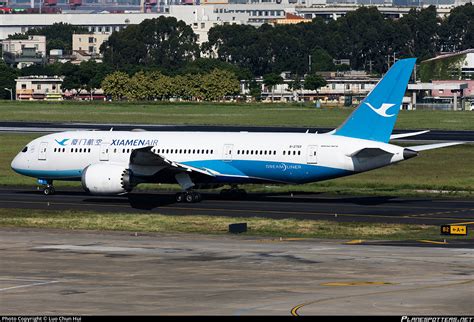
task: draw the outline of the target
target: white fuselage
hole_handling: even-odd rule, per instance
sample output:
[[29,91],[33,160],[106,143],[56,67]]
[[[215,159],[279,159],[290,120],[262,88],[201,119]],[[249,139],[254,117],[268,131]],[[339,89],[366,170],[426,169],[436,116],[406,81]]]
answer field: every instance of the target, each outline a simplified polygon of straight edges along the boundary
[[[293,133],[206,132],[182,132],[70,131],[43,136],[30,142],[27,146],[25,152],[20,152],[12,162],[12,168],[18,173],[45,180],[80,180],[83,170],[90,165],[97,163],[119,165],[128,168],[134,168],[130,163],[130,154],[135,149],[153,146],[153,152],[166,159],[202,169],[214,174],[216,183],[257,183],[268,182],[291,183],[304,183],[344,176],[377,168],[404,160],[403,153],[404,148],[390,144],[329,134]],[[354,153],[366,148],[383,150],[389,154],[367,158],[354,157]],[[138,175],[149,176],[155,169],[135,167],[133,172]],[[160,182],[159,173],[149,182]]]

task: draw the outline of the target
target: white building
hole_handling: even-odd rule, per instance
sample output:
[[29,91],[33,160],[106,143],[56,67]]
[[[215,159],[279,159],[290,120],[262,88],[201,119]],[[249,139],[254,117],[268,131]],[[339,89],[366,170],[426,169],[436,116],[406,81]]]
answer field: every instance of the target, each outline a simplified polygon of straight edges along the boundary
[[16,100],[62,100],[62,92],[61,87],[63,80],[63,78],[55,76],[54,77],[46,76],[27,76],[23,77],[16,78]]
[[20,69],[34,64],[42,64],[45,62],[46,54],[46,36],[28,36],[28,39],[8,39],[2,41],[3,58],[6,64]]
[[[30,29],[43,27],[51,25],[55,23],[65,23],[73,25],[86,27],[90,32],[97,33],[110,33],[114,31],[118,31],[130,25],[139,24],[146,19],[150,19],[157,18],[161,16],[174,17],[179,20],[183,20],[187,24],[191,26],[197,23],[197,30],[200,35],[200,42],[207,38],[207,32],[214,24],[237,23],[248,23],[248,14],[234,12],[230,13],[226,12],[219,12],[214,5],[186,6],[180,5],[178,6],[170,6],[169,13],[79,13],[75,14],[71,13],[53,14],[4,14],[0,15],[0,39],[5,39],[10,35],[17,33],[24,33]],[[205,22],[203,28],[201,28],[201,22]]]
[[111,36],[111,32],[107,33],[106,31],[101,33],[85,34],[73,34],[72,39],[72,51],[85,51],[92,55],[100,55],[100,46]]
[[242,12],[225,12],[217,9],[218,5],[203,5],[197,6],[170,6],[169,15],[175,17],[179,20],[182,20],[192,27],[194,32],[198,38],[198,45],[208,41],[208,33],[211,28],[219,25],[236,24],[246,24],[249,20],[249,14]]
[[32,48],[37,52],[42,54],[46,54],[46,36],[28,36],[28,39],[19,39],[15,40],[11,39],[3,40],[2,43],[2,47],[4,52],[9,52],[17,54],[21,54],[25,48]]
[[[263,101],[279,101],[283,102],[294,101],[309,101],[314,102],[318,100],[324,103],[334,105],[344,105],[348,106],[360,103],[376,85],[380,79],[368,75],[364,72],[350,71],[345,73],[327,72],[322,73],[327,83],[327,85],[318,89],[317,91],[301,89],[293,90],[289,86],[293,80],[287,77],[287,73],[282,73],[284,82],[273,87],[273,89],[265,86],[262,78],[256,80],[261,87],[262,93],[261,97]],[[249,95],[249,82],[241,81],[241,94],[245,95]],[[304,80],[301,80],[302,85],[304,88]]]

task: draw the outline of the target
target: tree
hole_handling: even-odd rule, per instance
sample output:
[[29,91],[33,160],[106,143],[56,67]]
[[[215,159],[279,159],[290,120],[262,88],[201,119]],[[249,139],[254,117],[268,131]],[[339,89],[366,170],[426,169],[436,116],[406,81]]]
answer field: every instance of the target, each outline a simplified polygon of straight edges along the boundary
[[255,81],[256,80],[251,80],[249,83],[249,93],[256,101],[260,101],[261,99],[261,88],[260,84]]
[[432,5],[424,9],[418,10],[414,8],[410,10],[408,14],[402,17],[398,22],[400,25],[405,27],[404,29],[407,33],[407,39],[405,43],[405,51],[409,53],[412,57],[416,57],[422,60],[433,57],[438,50],[439,46],[438,35],[440,21],[437,16],[436,7]]
[[274,73],[270,73],[263,76],[263,81],[265,85],[266,86],[271,88],[272,95],[271,98],[272,103],[274,100],[274,87],[279,84],[282,84],[283,82],[283,78],[278,74]]
[[321,75],[315,74],[310,74],[305,77],[304,84],[304,88],[308,90],[314,90],[318,93],[319,88],[326,86],[327,82],[326,81]]
[[471,48],[474,48],[474,6],[472,3],[468,3],[463,6],[459,6],[451,10],[450,14],[443,21],[439,29],[440,43],[442,51],[459,51]]
[[202,83],[202,91],[204,100],[213,101],[222,100],[225,96],[229,95],[233,95],[239,93],[240,88],[240,84],[236,77],[233,73],[226,70],[214,69],[213,71],[203,76]]
[[173,70],[182,67],[188,62],[199,56],[199,48],[196,42],[197,38],[191,27],[173,17],[167,17],[161,16],[158,18],[145,20],[138,25],[132,25],[118,32],[113,32],[107,41],[103,43],[100,49],[104,56],[104,62],[116,68],[129,68],[134,65],[150,67],[158,67],[164,70],[169,69]]
[[297,75],[296,75],[293,80],[288,83],[288,88],[294,91],[297,91],[302,89],[303,88],[303,84],[300,77]]
[[331,57],[327,51],[321,48],[318,48],[313,51],[311,59],[312,63],[312,66],[311,71],[315,72],[318,71],[333,71],[335,70],[335,66],[333,62],[333,58]]
[[8,66],[4,63],[0,61],[0,98],[2,99],[6,99],[10,100],[10,92],[6,90],[4,89],[6,88],[10,88],[13,92],[13,97],[15,94],[15,85],[16,87],[15,80],[17,76],[18,78],[19,71]]
[[154,90],[154,83],[150,77],[142,71],[141,71],[134,74],[130,79],[128,83],[126,96],[131,100],[135,100],[140,101],[149,100],[154,98],[155,91]]
[[130,78],[127,73],[122,72],[118,71],[113,73],[106,76],[102,82],[101,86],[104,91],[105,95],[109,95],[115,100],[119,100],[125,97],[129,93],[130,83]]
[[172,97],[175,93],[175,89],[173,85],[173,78],[168,76],[163,75],[160,71],[154,71],[148,74],[149,79],[152,84],[153,97],[162,100]]

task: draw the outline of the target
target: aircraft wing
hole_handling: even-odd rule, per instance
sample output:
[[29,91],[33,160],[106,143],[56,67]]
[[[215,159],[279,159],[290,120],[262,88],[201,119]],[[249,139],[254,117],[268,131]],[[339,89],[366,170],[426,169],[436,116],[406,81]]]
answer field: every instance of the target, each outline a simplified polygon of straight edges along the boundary
[[430,132],[430,130],[426,130],[422,131],[416,132],[405,133],[397,134],[393,134],[390,136],[390,140],[403,138],[408,137],[410,137],[419,135],[424,134]]
[[160,168],[160,171],[167,170],[171,170],[178,173],[180,172],[195,173],[213,177],[216,176],[209,171],[210,170],[190,166],[177,162],[167,159],[152,151],[152,146],[141,148],[133,150],[130,157],[130,164],[136,166],[155,167]]
[[466,143],[467,142],[448,142],[446,143],[440,143],[425,145],[413,146],[407,147],[408,149],[419,152],[420,151],[428,150],[446,147],[458,145]]

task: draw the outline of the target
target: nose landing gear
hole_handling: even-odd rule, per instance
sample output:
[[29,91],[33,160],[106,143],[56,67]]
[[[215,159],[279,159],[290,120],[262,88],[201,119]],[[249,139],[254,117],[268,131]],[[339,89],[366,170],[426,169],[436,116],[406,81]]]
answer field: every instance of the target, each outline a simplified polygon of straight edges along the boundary
[[51,185],[49,185],[45,187],[44,186],[43,191],[44,195],[54,195],[55,193],[55,188]]
[[[55,189],[53,185],[53,181],[51,180],[38,179],[38,184],[39,184],[44,187],[42,188],[44,196],[45,195],[53,195],[56,193]],[[38,187],[38,191],[40,188],[41,187]]]

